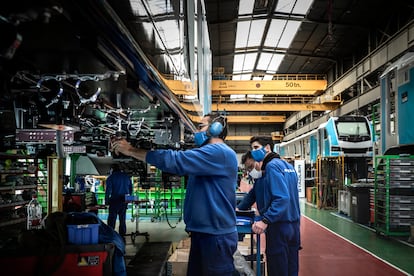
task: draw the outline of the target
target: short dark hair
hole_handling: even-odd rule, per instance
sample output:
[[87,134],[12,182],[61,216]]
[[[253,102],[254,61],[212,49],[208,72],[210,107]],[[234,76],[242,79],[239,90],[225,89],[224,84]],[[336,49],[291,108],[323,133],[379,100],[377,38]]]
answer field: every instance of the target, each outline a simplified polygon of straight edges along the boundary
[[269,145],[270,146],[272,151],[274,146],[273,140],[271,136],[254,136],[250,138],[250,145],[255,142],[257,142],[263,146]]
[[251,152],[252,151],[248,151],[242,155],[241,159],[241,163],[244,165],[246,163],[247,159],[253,159]]

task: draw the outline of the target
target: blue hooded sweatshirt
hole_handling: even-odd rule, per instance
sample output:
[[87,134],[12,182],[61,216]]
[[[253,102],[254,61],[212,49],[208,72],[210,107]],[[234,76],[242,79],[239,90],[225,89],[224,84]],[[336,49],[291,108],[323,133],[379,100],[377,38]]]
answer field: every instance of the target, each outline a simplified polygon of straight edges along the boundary
[[279,222],[296,222],[300,220],[300,210],[297,180],[297,175],[294,167],[287,162],[278,158],[273,158],[266,166],[262,177],[256,180],[253,188],[238,205],[239,210],[244,210],[250,208],[253,203],[257,203],[258,210],[261,216],[266,218],[270,223]]
[[151,164],[163,171],[181,176],[188,175],[188,180],[184,204],[184,220],[187,231],[205,233],[217,235],[231,233],[237,231],[236,226],[236,215],[235,213],[238,164],[236,153],[224,143],[206,144],[200,148],[183,151],[165,150],[157,150],[148,152],[146,156],[146,162]]

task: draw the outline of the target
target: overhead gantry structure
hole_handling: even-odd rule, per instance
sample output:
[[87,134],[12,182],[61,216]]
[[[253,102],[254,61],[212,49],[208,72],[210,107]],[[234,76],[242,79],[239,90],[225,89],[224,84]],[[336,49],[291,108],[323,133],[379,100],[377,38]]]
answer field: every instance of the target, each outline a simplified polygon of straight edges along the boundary
[[[318,74],[278,74],[273,76],[273,80],[245,80],[233,81],[227,76],[218,76],[219,79],[212,80],[211,87],[212,110],[219,110],[228,112],[227,118],[229,124],[278,124],[286,122],[286,114],[298,111],[324,111],[337,109],[341,103],[341,99],[337,96],[334,97],[325,93],[327,86],[326,76]],[[167,77],[164,80],[166,84],[177,97],[183,109],[186,110],[190,118],[194,122],[199,122],[201,118],[199,115],[202,108],[198,100],[196,85],[191,82],[187,82],[180,80],[172,80]],[[226,140],[248,140],[251,136],[229,136]],[[277,131],[271,133],[274,140],[279,141],[283,140],[283,134]],[[265,111],[266,115],[262,115]]]

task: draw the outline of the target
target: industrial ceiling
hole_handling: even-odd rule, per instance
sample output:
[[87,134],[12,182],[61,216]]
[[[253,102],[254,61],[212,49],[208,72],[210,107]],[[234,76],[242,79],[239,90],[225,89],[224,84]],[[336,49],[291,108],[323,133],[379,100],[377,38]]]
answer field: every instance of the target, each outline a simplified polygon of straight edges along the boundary
[[[233,80],[258,80],[279,79],[278,74],[288,74],[294,76],[300,74],[323,74],[328,86],[379,47],[383,45],[395,34],[414,19],[414,5],[408,1],[398,0],[394,1],[316,0],[312,1],[300,0],[206,0],[206,14],[209,30],[213,60],[213,76]],[[258,121],[253,125],[233,125],[233,136],[248,132],[252,135],[259,134],[279,133],[283,134],[286,128],[283,123],[264,123],[272,116],[282,116],[293,119],[300,110],[286,109],[278,111],[279,107],[274,105],[271,111],[246,108],[242,111],[229,113],[238,116],[264,116],[265,120]],[[233,147],[239,149],[247,149],[246,141],[229,141]],[[314,109],[312,118],[317,118],[326,113]],[[348,95],[343,95],[339,102],[350,100]],[[285,95],[274,95],[275,99],[280,99]],[[307,103],[312,101],[302,98]],[[351,98],[356,95],[350,92]],[[288,47],[285,41],[289,41]],[[331,111],[327,107],[326,112]]]
[[[224,74],[233,74],[234,59],[237,55],[257,53],[257,58],[251,70],[243,73],[250,73],[254,76],[262,76],[266,73],[259,66],[260,55],[268,53],[276,53],[284,55],[275,73],[280,74],[328,74],[332,72],[330,76],[332,78],[341,74],[374,49],[384,42],[392,35],[414,18],[414,5],[408,1],[401,0],[387,1],[363,0],[365,1],[347,0],[336,1],[332,0],[247,0],[206,0],[206,15],[209,28],[213,60],[213,68],[224,67]],[[281,47],[266,45],[266,37],[273,34],[267,32],[271,23],[276,20],[281,24],[286,20],[301,23],[289,46]],[[255,37],[260,33],[261,37],[257,38],[258,43],[248,47],[236,47],[237,27],[240,22],[253,22],[266,20],[264,29],[251,28],[246,34],[250,37]],[[240,5],[249,5],[249,2],[253,2],[251,13],[239,14]],[[310,4],[306,12],[295,13],[298,7]]]

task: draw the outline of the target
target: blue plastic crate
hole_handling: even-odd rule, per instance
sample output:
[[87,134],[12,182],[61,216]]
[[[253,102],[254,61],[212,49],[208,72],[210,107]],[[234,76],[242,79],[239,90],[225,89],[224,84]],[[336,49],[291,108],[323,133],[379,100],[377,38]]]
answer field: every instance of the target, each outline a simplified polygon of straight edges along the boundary
[[130,203],[138,200],[138,197],[133,195],[125,195],[125,201],[126,203]]
[[80,224],[78,225],[67,225],[68,235],[68,242],[72,244],[82,245],[87,244],[97,244],[98,242],[99,230],[99,224]]

